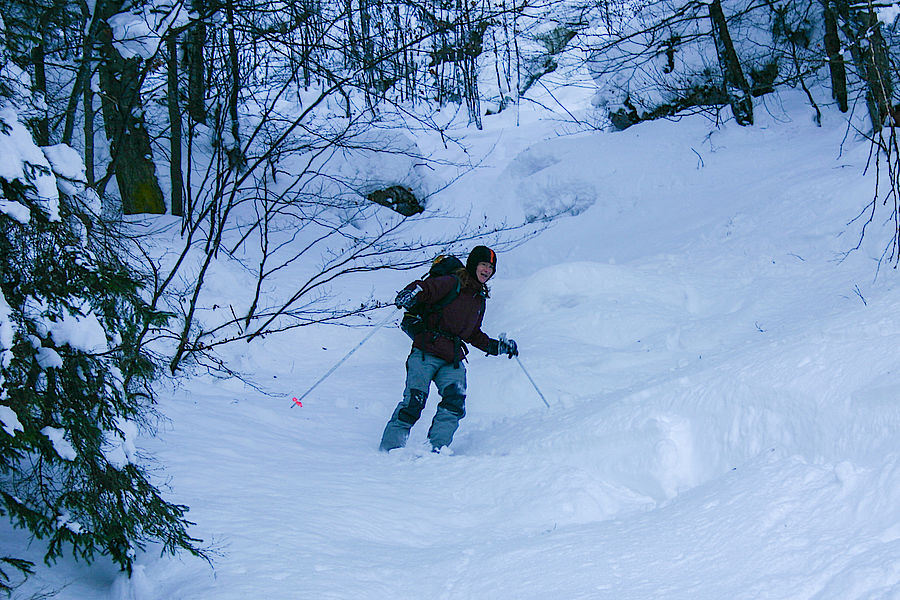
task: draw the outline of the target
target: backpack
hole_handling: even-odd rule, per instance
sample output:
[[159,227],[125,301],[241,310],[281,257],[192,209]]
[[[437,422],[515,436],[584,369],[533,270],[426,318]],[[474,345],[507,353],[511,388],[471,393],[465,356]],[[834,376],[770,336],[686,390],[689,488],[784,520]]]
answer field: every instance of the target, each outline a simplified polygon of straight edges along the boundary
[[[420,303],[416,304],[413,308],[405,312],[400,324],[401,330],[413,339],[420,333],[428,330],[428,318],[433,314],[439,312],[447,305],[458,297],[461,289],[459,278],[454,275],[456,282],[455,288],[437,302],[431,305],[427,305]],[[453,275],[458,269],[466,267],[461,260],[452,255],[439,255],[434,260],[428,272],[422,279],[447,275]]]

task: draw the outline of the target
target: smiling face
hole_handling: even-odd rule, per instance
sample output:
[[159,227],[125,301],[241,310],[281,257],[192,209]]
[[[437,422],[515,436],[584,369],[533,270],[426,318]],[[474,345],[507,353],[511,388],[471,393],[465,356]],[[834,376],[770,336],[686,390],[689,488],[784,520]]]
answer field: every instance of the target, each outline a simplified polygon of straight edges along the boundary
[[494,269],[491,263],[487,262],[479,262],[476,267],[476,276],[479,282],[483,284],[487,282],[490,279],[494,272]]

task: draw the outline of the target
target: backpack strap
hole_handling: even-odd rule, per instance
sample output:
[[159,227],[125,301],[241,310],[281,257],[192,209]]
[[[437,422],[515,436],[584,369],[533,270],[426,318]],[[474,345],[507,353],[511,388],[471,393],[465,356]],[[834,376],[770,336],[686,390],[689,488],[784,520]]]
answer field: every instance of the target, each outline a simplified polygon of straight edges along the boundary
[[425,307],[422,313],[422,317],[425,322],[427,331],[438,333],[446,337],[448,335],[434,328],[428,327],[427,321],[435,314],[438,314],[438,322],[443,308],[455,300],[459,295],[461,291],[461,281],[456,275],[452,275],[456,283],[455,288],[452,289],[443,297],[439,301]]
[[442,337],[449,339],[453,343],[454,349],[454,366],[458,368],[459,364],[463,357],[462,348],[462,340],[456,335],[444,331],[437,327],[429,327],[428,322],[432,315],[437,314],[437,322],[441,321],[440,320],[443,308],[455,300],[459,295],[461,291],[461,281],[459,277],[451,273],[456,282],[455,288],[450,291],[440,300],[429,308],[424,317],[426,327],[425,331],[431,334],[433,338]]
[[440,311],[446,306],[457,298],[461,291],[461,282],[458,276],[454,274],[450,274],[456,281],[455,288],[446,294],[442,299],[437,302],[428,310],[429,314]]
[[453,339],[452,335],[441,331],[436,328],[429,327],[428,322],[432,315],[438,314],[437,321],[439,322],[442,309],[457,298],[461,291],[461,280],[455,274],[449,274],[453,276],[456,282],[455,288],[451,289],[447,294],[434,304],[429,305],[421,304],[417,304],[415,308],[407,311],[401,321],[400,327],[411,339],[415,339],[416,335],[425,331],[430,332],[435,335],[439,335]]

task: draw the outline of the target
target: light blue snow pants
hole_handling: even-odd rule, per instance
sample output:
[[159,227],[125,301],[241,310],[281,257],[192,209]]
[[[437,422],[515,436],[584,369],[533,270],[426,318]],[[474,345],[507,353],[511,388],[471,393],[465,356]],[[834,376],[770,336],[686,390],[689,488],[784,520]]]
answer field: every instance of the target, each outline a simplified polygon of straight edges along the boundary
[[466,379],[465,364],[460,362],[459,367],[414,347],[406,362],[406,385],[402,400],[397,406],[383,433],[380,450],[387,451],[405,446],[412,426],[418,421],[425,406],[431,382],[434,381],[441,398],[427,436],[434,450],[450,444],[460,421],[465,415]]

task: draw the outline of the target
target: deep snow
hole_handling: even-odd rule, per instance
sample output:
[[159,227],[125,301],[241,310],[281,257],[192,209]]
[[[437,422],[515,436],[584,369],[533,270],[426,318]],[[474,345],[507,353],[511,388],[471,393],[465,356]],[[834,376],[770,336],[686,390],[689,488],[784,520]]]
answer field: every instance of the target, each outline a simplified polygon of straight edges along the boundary
[[[466,139],[476,151],[494,148],[484,166],[441,194],[441,202],[464,202],[516,218],[561,205],[579,211],[520,247],[501,254],[483,329],[493,337],[504,331],[519,342],[522,362],[552,405],[546,409],[516,361],[470,354],[468,411],[448,456],[425,453],[425,433],[437,400],[434,392],[406,450],[377,453],[381,430],[400,396],[408,339],[393,325],[382,329],[295,409],[290,403],[367,334],[366,328],[309,327],[231,351],[235,366],[255,375],[271,396],[240,383],[200,377],[161,392],[161,411],[168,419],[157,438],[142,439],[140,447],[155,456],[173,499],[190,506],[194,531],[213,551],[213,563],[146,552],[130,580],[102,561],[91,567],[65,561],[39,572],[19,595],[55,589],[60,599],[513,599],[900,598],[900,357],[900,294],[894,270],[876,265],[890,231],[880,214],[861,249],[840,260],[856,243],[860,225],[849,223],[872,197],[873,175],[863,173],[869,146],[848,132],[842,114],[825,111],[824,127],[816,127],[801,96],[757,108],[756,126],[718,125],[701,116],[644,124],[620,133],[559,135],[559,123],[539,121],[514,128],[500,116]],[[341,291],[390,299],[413,275],[382,273]],[[3,526],[4,547],[21,545],[27,537]],[[32,543],[27,556],[39,559],[40,543]]]

